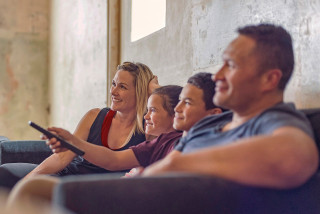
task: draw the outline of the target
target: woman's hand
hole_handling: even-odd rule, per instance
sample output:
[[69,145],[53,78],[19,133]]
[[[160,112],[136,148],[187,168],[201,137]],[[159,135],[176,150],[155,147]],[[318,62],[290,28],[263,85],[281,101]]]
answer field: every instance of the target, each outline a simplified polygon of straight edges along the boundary
[[[46,143],[52,151],[54,153],[58,153],[63,152],[69,150],[63,147],[62,148],[60,141],[59,141],[55,138],[48,139],[45,136],[41,138],[43,139],[47,139],[47,142]],[[61,128],[52,127],[47,129],[49,130],[49,131],[57,135],[67,141],[70,142],[72,141],[74,137],[70,132],[66,130]]]

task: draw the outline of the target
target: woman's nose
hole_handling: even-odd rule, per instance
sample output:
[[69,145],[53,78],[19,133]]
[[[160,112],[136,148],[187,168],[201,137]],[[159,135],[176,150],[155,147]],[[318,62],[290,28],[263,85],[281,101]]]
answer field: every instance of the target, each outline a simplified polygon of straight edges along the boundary
[[113,86],[111,86],[110,91],[110,93],[114,95],[115,94],[117,93],[117,87]]

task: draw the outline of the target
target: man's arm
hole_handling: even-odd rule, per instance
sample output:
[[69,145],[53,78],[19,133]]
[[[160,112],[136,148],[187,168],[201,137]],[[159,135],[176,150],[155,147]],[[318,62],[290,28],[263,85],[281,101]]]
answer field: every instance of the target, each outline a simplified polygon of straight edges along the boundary
[[298,186],[302,184],[317,170],[318,164],[318,152],[314,140],[302,131],[296,128],[290,127],[283,127],[276,130],[270,136],[259,136],[241,140],[225,146],[218,146],[200,150],[193,153],[179,155],[168,157],[144,170],[143,175],[155,175],[173,171],[189,172],[220,177],[248,185],[278,188],[290,188]]

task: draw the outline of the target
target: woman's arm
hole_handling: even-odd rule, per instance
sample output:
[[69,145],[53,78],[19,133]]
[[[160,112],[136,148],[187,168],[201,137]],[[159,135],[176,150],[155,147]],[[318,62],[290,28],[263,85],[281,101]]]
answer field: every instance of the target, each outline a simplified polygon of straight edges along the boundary
[[[91,163],[106,169],[114,171],[129,169],[136,167],[140,165],[132,149],[129,149],[121,151],[113,151],[105,147],[104,147],[89,143],[81,139],[67,131],[61,128],[52,127],[47,130],[53,131],[66,140],[85,152],[84,158]],[[61,147],[60,142],[53,138],[47,143],[53,151],[55,153],[59,154],[63,151],[66,149]]]
[[[67,150],[63,150],[65,151],[58,154],[54,154],[49,157],[43,161],[43,162],[27,175],[26,177],[30,177],[39,174],[53,174],[58,172],[65,168],[74,158],[76,155],[72,152]],[[89,111],[85,114],[79,122],[75,131],[74,134],[81,139],[86,140],[87,140],[89,134],[90,128],[92,125],[95,119],[100,111],[101,110],[97,108]]]

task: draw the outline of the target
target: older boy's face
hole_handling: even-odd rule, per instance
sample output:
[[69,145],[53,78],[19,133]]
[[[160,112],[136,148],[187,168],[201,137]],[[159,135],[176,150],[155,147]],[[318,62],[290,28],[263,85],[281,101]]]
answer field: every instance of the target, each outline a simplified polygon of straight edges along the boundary
[[180,101],[175,108],[175,115],[173,127],[177,130],[185,131],[189,131],[190,128],[197,122],[204,117],[208,115],[209,115],[210,112],[206,110],[205,105],[205,103],[203,99],[203,91],[195,86],[191,84],[187,84],[183,89],[180,95]]

